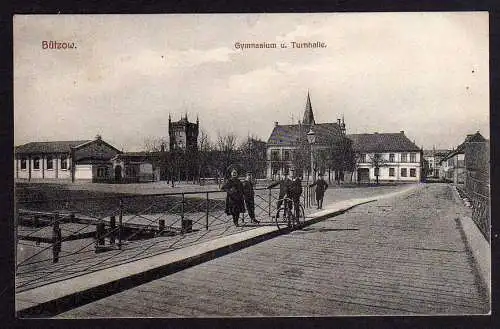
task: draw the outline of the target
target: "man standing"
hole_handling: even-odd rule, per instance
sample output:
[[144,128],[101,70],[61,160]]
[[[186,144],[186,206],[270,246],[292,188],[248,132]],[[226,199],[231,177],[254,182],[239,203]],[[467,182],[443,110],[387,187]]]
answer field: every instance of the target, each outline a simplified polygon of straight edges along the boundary
[[240,213],[245,212],[244,200],[243,195],[243,187],[241,182],[238,178],[238,173],[234,168],[231,172],[231,177],[227,181],[221,188],[223,190],[227,192],[226,201],[226,209],[225,211],[227,215],[231,215],[233,218],[233,222],[235,226],[239,226],[238,222]]
[[268,186],[267,188],[270,189],[278,185],[280,186],[279,195],[277,205],[277,211],[276,218],[279,218],[279,210],[283,202],[283,199],[288,193],[289,188],[291,184],[291,180],[288,177],[288,173],[286,170],[284,173],[284,178]]
[[324,174],[320,173],[318,179],[318,180],[309,186],[311,187],[316,186],[315,192],[316,196],[317,204],[317,209],[322,209],[323,200],[325,191],[328,187],[328,185],[324,179],[323,180],[323,175]]
[[300,198],[302,194],[302,183],[300,177],[296,176],[295,174],[295,170],[291,170],[292,178],[288,194],[288,198],[292,199],[296,218],[298,218],[300,214],[299,212]]
[[246,177],[242,184],[243,184],[243,191],[244,199],[246,207],[247,210],[252,223],[258,223],[260,222],[256,220],[255,215],[254,193],[254,191],[252,181],[252,174],[251,172],[247,172]]

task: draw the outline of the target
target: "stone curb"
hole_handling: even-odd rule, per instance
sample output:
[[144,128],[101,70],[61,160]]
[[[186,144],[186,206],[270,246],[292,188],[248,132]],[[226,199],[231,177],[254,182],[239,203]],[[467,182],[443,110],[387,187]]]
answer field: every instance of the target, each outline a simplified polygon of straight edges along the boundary
[[[487,294],[490,299],[490,305],[491,303],[491,247],[477,226],[471,218],[466,216],[459,216],[456,221],[460,226],[464,241],[473,259],[473,263],[480,278],[480,285],[482,290]],[[449,186],[452,190],[454,200],[463,206],[463,201],[460,197],[456,187],[454,186]]]

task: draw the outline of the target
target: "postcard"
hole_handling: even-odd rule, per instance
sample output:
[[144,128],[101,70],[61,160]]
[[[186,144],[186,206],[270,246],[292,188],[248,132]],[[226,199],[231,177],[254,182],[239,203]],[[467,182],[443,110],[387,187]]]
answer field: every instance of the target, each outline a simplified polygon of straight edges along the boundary
[[383,12],[365,13],[83,15],[14,15],[14,152],[16,260],[16,317],[66,319],[132,317],[176,318],[435,315],[491,315],[491,296],[489,114],[489,17],[487,12]]

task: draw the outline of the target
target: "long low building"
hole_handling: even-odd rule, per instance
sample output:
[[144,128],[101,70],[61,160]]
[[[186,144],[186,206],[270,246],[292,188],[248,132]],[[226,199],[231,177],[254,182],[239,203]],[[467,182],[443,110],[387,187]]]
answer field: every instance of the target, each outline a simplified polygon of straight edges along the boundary
[[93,140],[65,141],[37,142],[32,142],[22,145],[16,147],[14,160],[15,176],[16,179],[35,180],[50,180],[89,181],[93,182],[108,181],[114,171],[113,164],[110,160],[122,152],[117,149],[103,140],[99,135]]

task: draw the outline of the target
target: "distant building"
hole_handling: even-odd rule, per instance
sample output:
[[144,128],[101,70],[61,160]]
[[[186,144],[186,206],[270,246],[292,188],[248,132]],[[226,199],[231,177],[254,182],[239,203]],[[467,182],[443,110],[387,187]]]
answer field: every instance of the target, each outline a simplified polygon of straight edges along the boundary
[[199,121],[197,117],[196,123],[188,122],[187,114],[177,122],[172,122],[169,114],[169,130],[170,150],[198,150]]
[[475,171],[480,170],[476,168],[483,168],[479,171],[489,173],[489,145],[486,139],[478,132],[474,134],[468,134],[463,142],[456,148],[452,150],[441,160],[440,164],[442,168],[444,178],[456,184],[464,184],[466,180],[466,173],[468,169]]
[[429,178],[438,178],[442,177],[442,172],[440,175],[440,167],[441,169],[440,163],[443,158],[450,152],[450,150],[442,149],[434,149],[430,150],[423,150],[423,157],[427,164],[426,177]]
[[29,180],[48,180],[89,181],[94,182],[109,181],[112,176],[113,168],[110,159],[122,152],[106,142],[99,135],[93,140],[67,141],[37,142],[32,142],[15,147],[15,178]]
[[316,123],[315,121],[309,93],[308,92],[303,119],[296,124],[286,125],[280,125],[277,121],[267,142],[267,179],[275,179],[281,176],[293,166],[293,153],[301,144],[308,145],[307,134],[313,127],[315,135],[315,142],[313,148],[315,152],[328,148],[329,143],[333,140],[341,138],[345,132],[345,124],[339,120],[337,123]]
[[114,156],[111,160],[114,170],[114,181],[118,181],[126,183],[145,182],[149,182],[159,180],[159,173],[155,173],[153,170],[153,163],[160,157],[160,152],[127,152],[125,153],[120,153]]
[[356,177],[357,182],[372,182],[376,180],[377,173],[379,181],[406,182],[417,182],[421,180],[422,164],[422,150],[406,137],[403,130],[399,133],[350,134],[346,136],[353,141],[353,148],[357,154]]

